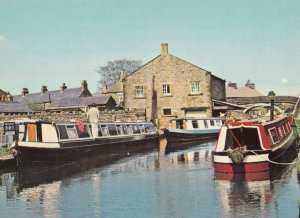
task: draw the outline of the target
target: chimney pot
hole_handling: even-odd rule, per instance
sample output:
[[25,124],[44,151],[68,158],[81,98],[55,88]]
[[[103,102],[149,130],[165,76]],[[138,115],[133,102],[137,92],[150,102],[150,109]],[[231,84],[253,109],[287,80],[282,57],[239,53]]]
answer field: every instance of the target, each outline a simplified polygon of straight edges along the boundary
[[88,85],[86,80],[83,80],[81,84],[81,87],[83,91],[87,90],[88,89]]
[[59,88],[61,88],[61,92],[63,92],[66,88],[67,90],[67,85],[66,87],[65,83],[62,83],[61,87]]
[[229,82],[228,85],[228,87],[233,87],[231,88],[237,89],[237,83],[233,83]]
[[22,96],[24,96],[28,94],[29,94],[29,92],[28,88],[23,88],[22,92]]
[[48,91],[47,86],[42,86],[41,91],[42,94]]

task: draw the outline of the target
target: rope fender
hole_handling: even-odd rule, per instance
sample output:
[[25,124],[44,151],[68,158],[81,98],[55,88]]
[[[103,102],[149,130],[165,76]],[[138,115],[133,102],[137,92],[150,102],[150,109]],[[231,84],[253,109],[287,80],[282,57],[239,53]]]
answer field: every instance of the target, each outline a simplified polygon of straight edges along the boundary
[[238,164],[243,163],[244,158],[246,155],[245,156],[246,151],[243,151],[245,150],[241,148],[237,148],[235,149],[231,149],[227,150],[228,157],[232,160],[233,163]]

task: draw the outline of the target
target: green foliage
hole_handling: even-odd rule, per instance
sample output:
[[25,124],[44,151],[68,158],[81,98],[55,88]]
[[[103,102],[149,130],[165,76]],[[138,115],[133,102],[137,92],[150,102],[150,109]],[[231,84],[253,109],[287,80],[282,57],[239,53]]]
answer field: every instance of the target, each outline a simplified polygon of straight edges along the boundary
[[28,108],[35,111],[39,111],[44,110],[44,104],[34,103],[28,103],[27,106]]
[[269,91],[268,96],[275,96],[276,95],[274,91]]

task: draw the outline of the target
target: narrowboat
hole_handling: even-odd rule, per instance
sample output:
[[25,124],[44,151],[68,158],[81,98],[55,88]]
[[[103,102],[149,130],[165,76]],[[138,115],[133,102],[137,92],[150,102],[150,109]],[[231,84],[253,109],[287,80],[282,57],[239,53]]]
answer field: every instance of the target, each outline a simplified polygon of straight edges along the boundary
[[95,155],[121,155],[129,153],[148,146],[158,146],[159,140],[158,132],[151,122],[116,122],[98,123],[98,136],[94,138],[91,133],[91,124],[79,121],[75,122],[50,122],[38,120],[21,123],[16,123],[16,127],[18,135],[12,147],[19,163],[38,162],[47,162],[51,163],[75,161],[84,157],[91,157]]
[[205,141],[211,139],[217,139],[221,126],[224,125],[225,118],[214,118],[178,118],[170,120],[170,125],[168,128],[164,129],[164,133],[168,143],[168,146],[171,142],[172,144],[179,143],[189,143]]
[[[255,177],[253,173],[257,175],[267,173],[267,178],[265,175],[263,179],[268,179],[269,175],[271,169],[277,169],[273,166],[286,166],[291,165],[297,156],[296,146],[297,142],[297,135],[291,125],[293,120],[293,116],[281,114],[275,117],[269,118],[265,117],[247,120],[235,121],[227,125],[222,126],[219,135],[215,149],[213,152],[213,159],[215,171],[219,178],[231,176],[232,178],[241,174],[245,178],[250,180]],[[227,175],[222,175],[222,173]]]

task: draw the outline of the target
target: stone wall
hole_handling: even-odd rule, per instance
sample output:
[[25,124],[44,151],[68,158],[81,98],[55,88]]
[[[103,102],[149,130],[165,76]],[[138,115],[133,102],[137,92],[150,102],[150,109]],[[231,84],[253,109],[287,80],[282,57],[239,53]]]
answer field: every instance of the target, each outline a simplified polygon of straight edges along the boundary
[[[160,128],[168,126],[170,119],[176,116],[181,117],[185,117],[186,110],[205,110],[207,117],[212,116],[212,90],[217,98],[221,100],[225,99],[225,81],[214,76],[213,83],[211,73],[192,64],[178,58],[168,53],[168,49],[164,43],[162,46],[162,53],[157,57],[148,63],[124,80],[124,96],[125,108],[131,108],[146,109],[146,120],[152,120],[159,124]],[[196,94],[191,94],[191,82],[200,82],[200,93]],[[140,86],[144,87],[144,97],[136,97],[136,86]],[[170,85],[170,94],[163,94],[163,85]],[[164,110],[172,110],[168,115],[164,114]]]
[[[27,114],[0,114],[0,121],[17,120],[26,119],[34,119],[47,120],[55,122],[60,121],[70,121],[79,120],[86,121],[86,115],[84,112],[72,111],[70,112],[38,112]],[[106,122],[111,121],[146,121],[145,110],[140,110],[136,109],[134,110],[127,111],[123,110],[108,110],[100,111],[100,121]]]

